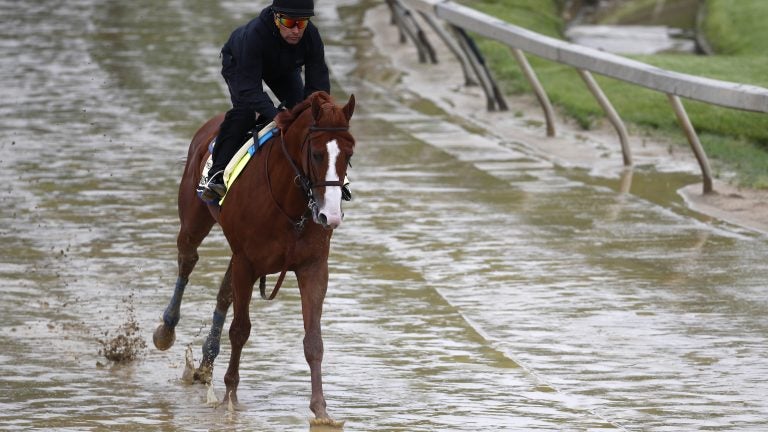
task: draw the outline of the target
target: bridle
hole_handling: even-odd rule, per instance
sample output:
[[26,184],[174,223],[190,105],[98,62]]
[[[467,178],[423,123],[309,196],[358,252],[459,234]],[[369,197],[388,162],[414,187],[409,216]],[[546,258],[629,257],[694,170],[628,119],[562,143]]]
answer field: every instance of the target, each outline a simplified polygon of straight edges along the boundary
[[[285,156],[295,173],[294,182],[301,186],[308,199],[308,212],[313,215],[318,214],[318,203],[314,196],[314,189],[316,188],[332,186],[343,187],[343,180],[333,181],[322,181],[313,183],[312,178],[304,173],[290,155],[287,150],[283,133],[281,129],[281,147]],[[309,128],[302,142],[300,151],[305,154],[306,162],[306,166],[313,171],[309,174],[315,174],[310,160],[311,156],[311,134],[314,132],[347,132],[350,127],[320,127],[312,124]],[[305,212],[299,221],[293,223],[300,234],[303,229],[307,219],[307,212]],[[290,220],[294,220],[284,211],[283,212]]]
[[[281,128],[280,137],[282,151],[295,173],[294,182],[301,186],[308,199],[307,209],[297,221],[287,213],[279,203],[274,195],[268,169],[269,154],[265,158],[265,173],[269,190],[275,205],[288,219],[294,227],[297,239],[302,233],[309,215],[315,215],[319,212],[313,189],[322,187],[333,186],[343,187],[343,181],[325,181],[313,183],[310,177],[304,173],[290,155],[286,147],[283,130]],[[279,276],[275,286],[269,296],[266,295],[266,276],[261,276],[259,286],[261,297],[266,300],[273,300],[277,294],[287,272],[289,259],[295,246],[295,242],[291,242],[287,247],[284,267]],[[349,127],[320,127],[313,124],[309,129],[303,140],[300,151],[306,154],[306,165],[312,169],[311,159],[311,133],[316,132],[348,132]]]

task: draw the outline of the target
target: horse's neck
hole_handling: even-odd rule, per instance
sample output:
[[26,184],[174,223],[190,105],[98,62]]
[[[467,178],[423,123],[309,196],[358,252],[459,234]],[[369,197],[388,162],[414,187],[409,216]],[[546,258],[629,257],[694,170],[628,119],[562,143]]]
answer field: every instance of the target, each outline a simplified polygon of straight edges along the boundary
[[286,137],[290,135],[294,140],[292,144],[287,141],[285,143],[289,153],[295,158],[299,157],[303,149],[305,142],[308,138],[310,125],[305,126],[297,124],[299,122],[295,122],[290,125],[286,132]]
[[294,123],[280,135],[277,149],[273,148],[271,159],[268,163],[275,168],[270,168],[272,187],[280,188],[279,184],[286,184],[295,185],[294,180],[299,174],[305,176],[303,165],[304,160],[304,141],[307,135],[309,129]]
[[300,149],[296,149],[297,145],[293,141],[292,134],[290,144],[287,132],[273,140],[267,152],[262,153],[265,158],[262,165],[266,180],[264,184],[272,201],[276,204],[274,208],[277,217],[287,216],[292,219],[301,216],[302,212],[306,207],[305,193],[297,179],[297,174],[292,165],[294,164],[301,170],[302,166]]

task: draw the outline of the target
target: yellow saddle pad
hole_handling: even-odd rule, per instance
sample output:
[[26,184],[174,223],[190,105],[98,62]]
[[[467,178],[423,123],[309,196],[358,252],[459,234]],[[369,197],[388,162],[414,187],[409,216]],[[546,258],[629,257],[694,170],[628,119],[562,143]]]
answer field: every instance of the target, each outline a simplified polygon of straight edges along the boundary
[[[251,158],[262,145],[277,133],[279,133],[279,129],[275,127],[275,122],[273,121],[260,130],[255,138],[253,137],[246,141],[235,154],[225,168],[223,176],[225,184],[228,190],[236,180]],[[212,156],[212,152],[215,141],[210,145],[210,155],[208,156],[198,188],[198,191],[203,190],[208,182],[209,176],[209,171],[213,163]],[[219,205],[222,204],[227,194],[219,201]]]

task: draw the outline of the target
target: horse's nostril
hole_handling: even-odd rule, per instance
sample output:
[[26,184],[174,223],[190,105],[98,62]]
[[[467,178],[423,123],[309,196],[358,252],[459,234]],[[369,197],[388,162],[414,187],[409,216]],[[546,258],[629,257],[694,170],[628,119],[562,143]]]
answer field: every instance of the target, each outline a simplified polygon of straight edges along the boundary
[[321,213],[319,216],[319,219],[322,225],[327,225],[328,220],[325,214]]

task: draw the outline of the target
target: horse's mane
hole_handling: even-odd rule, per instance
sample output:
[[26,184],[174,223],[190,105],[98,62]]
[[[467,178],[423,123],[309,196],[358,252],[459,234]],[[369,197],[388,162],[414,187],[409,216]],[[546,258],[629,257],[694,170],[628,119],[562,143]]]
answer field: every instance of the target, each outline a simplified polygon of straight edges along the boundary
[[[284,131],[288,129],[293,122],[305,111],[310,108],[316,99],[321,108],[322,118],[332,124],[340,124],[346,121],[343,114],[340,110],[325,108],[329,106],[335,109],[336,105],[332,97],[327,93],[323,91],[318,91],[313,93],[303,101],[293,107],[293,109],[279,112],[275,118],[276,126]],[[325,119],[328,116],[333,116],[333,118]]]

